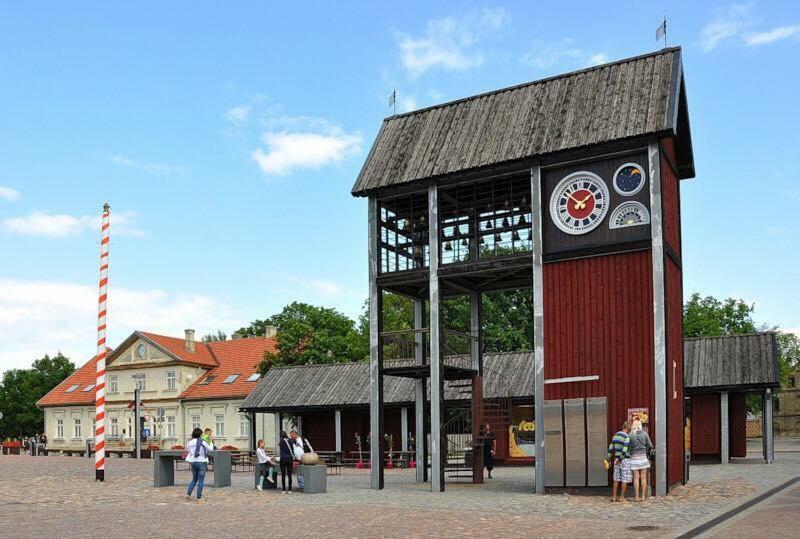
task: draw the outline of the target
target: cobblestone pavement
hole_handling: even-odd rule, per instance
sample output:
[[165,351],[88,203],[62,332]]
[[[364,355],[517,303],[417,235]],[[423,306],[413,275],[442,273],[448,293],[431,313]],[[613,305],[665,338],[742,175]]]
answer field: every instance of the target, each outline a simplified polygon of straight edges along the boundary
[[180,536],[218,534],[229,536],[251,535],[285,525],[305,537],[354,537],[533,536],[544,535],[559,537],[581,534],[600,537],[632,533],[625,528],[637,525],[657,526],[653,536],[668,536],[679,529],[701,521],[725,507],[729,507],[800,474],[800,453],[783,453],[769,466],[752,459],[724,466],[693,466],[690,484],[675,489],[671,495],[642,503],[612,504],[606,496],[581,494],[553,494],[538,497],[532,494],[533,468],[498,468],[493,479],[482,485],[448,483],[446,493],[431,493],[426,485],[413,483],[413,470],[388,470],[386,474],[386,489],[379,492],[369,490],[368,471],[346,469],[342,475],[329,477],[328,493],[317,495],[262,493],[252,490],[252,473],[234,473],[232,487],[223,489],[206,488],[203,502],[185,501],[182,496],[189,479],[188,471],[177,471],[175,488],[152,488],[153,462],[111,458],[107,467],[107,480],[102,485],[93,481],[93,462],[87,458],[0,456],[0,527],[13,523],[15,535],[23,537],[44,536]]

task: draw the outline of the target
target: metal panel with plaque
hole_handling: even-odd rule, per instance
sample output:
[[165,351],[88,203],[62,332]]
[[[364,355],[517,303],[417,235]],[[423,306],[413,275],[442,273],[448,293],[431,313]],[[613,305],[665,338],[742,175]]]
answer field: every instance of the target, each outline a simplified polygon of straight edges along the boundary
[[587,459],[587,472],[588,486],[608,486],[608,473],[603,464],[607,451],[607,397],[593,397],[586,400]]
[[546,486],[564,486],[563,432],[562,425],[562,400],[546,400],[544,404],[545,452],[546,457],[545,464],[545,482]]
[[586,486],[586,440],[584,404],[584,398],[564,399],[564,422],[565,430],[564,437],[567,442],[565,446],[566,450],[566,486]]

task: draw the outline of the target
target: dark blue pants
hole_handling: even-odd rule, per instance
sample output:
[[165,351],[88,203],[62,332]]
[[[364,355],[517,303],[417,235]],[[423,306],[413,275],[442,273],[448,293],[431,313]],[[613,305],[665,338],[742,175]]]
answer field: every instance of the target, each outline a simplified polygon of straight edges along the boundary
[[192,479],[188,486],[187,495],[191,496],[192,492],[197,484],[197,499],[201,499],[204,484],[204,480],[207,468],[207,463],[203,462],[192,462],[191,465]]

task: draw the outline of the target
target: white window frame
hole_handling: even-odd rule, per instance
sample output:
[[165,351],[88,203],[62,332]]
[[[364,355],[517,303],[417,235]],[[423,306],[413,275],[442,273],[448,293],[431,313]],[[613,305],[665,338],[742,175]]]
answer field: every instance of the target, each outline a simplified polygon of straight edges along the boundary
[[167,437],[173,438],[176,437],[176,416],[166,416],[167,430]]
[[77,418],[73,420],[73,438],[82,438],[82,430],[81,419]]
[[115,437],[119,436],[119,429],[118,418],[114,417],[110,417],[110,426],[111,436]]
[[109,393],[117,393],[118,391],[118,384],[117,375],[109,375],[108,378],[108,387]]
[[143,373],[138,373],[131,375],[134,382],[134,388],[142,391],[146,391],[146,375]]
[[79,384],[73,384],[64,392],[69,393],[75,392],[79,387]]
[[201,428],[201,416],[199,415],[191,415],[193,416],[190,416],[192,431],[196,428]]
[[215,415],[215,437],[225,437],[225,415]]
[[63,419],[56,419],[56,438],[63,439],[64,437],[64,423]]
[[166,389],[171,391],[177,389],[177,377],[175,371],[166,371]]
[[249,437],[250,433],[250,422],[248,417],[244,414],[239,414],[239,437]]

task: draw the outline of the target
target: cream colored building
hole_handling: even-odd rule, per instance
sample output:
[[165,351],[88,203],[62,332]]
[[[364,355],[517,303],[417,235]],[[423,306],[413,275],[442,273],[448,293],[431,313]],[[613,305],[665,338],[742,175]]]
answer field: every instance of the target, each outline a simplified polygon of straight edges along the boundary
[[[238,407],[259,381],[257,366],[266,351],[275,351],[274,331],[268,331],[268,337],[244,338],[209,343],[194,341],[194,330],[187,330],[183,339],[136,331],[108,355],[106,382],[106,420],[105,429],[108,448],[132,449],[134,442],[134,390],[139,388],[144,431],[149,435],[144,447],[153,444],[163,448],[186,444],[194,428],[211,428],[215,444],[220,447],[231,446],[246,450],[250,445],[252,423],[246,414],[240,413]],[[67,448],[82,449],[94,436],[94,391],[96,360],[92,359],[36,403],[44,411],[46,435],[51,449]],[[258,414],[255,425],[255,438],[263,438],[269,446],[275,438],[273,417],[269,414]]]

